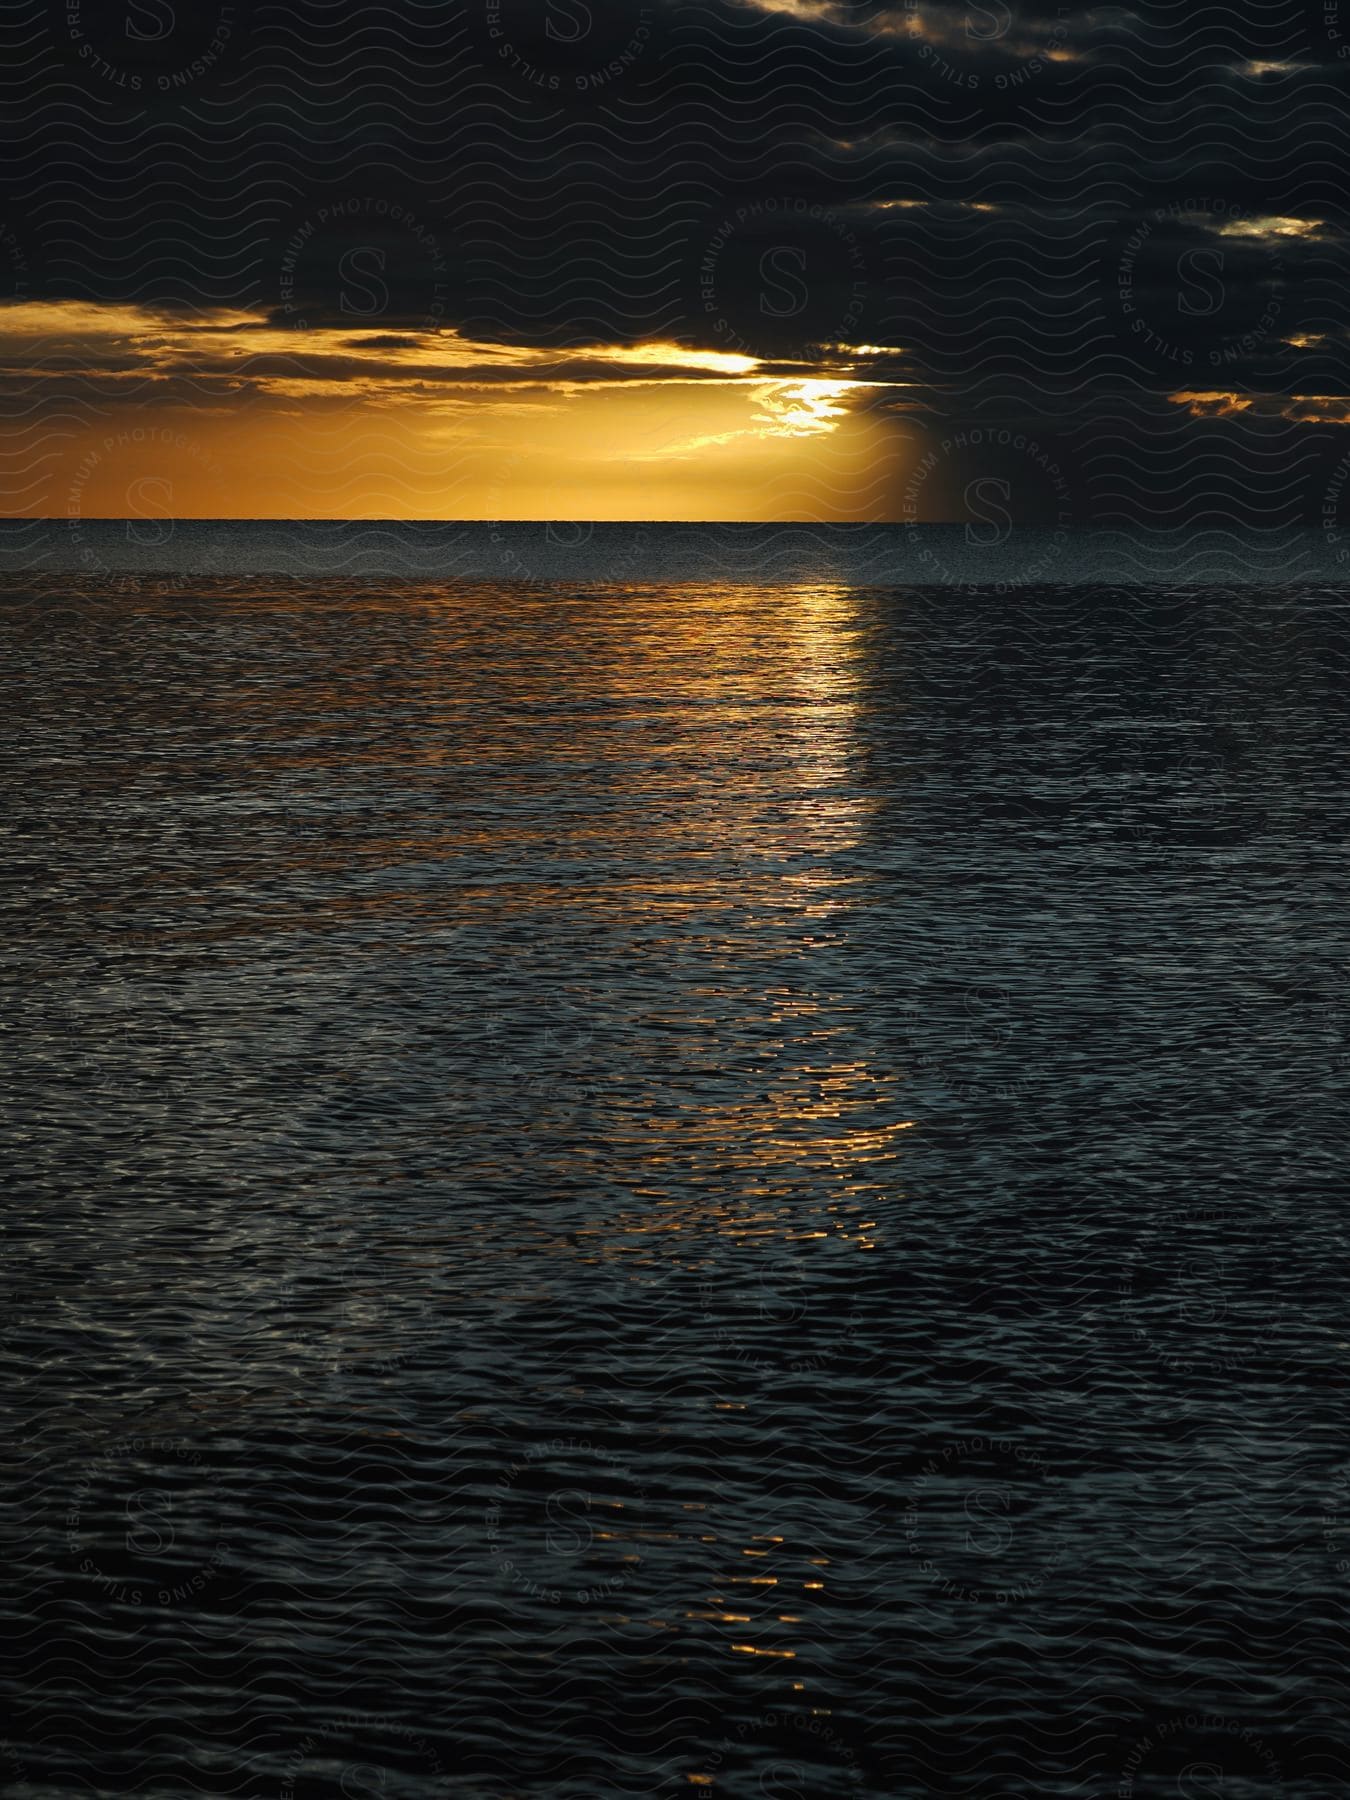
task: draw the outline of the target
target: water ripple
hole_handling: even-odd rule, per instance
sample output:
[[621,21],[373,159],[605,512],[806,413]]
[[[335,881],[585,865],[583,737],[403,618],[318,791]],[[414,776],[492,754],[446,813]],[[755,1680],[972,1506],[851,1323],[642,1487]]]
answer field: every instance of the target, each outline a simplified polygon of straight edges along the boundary
[[1338,743],[1346,709],[1339,599],[1315,590],[1050,589],[1003,596],[797,582],[566,589],[253,576],[97,582],[11,576],[0,593],[4,717],[14,722],[6,814],[4,1154],[12,1172],[3,1338],[5,1410],[16,1429],[4,1624],[16,1704],[3,1760],[15,1793],[514,1796],[1177,1794],[1204,1777],[1229,1796],[1326,1795],[1344,1763],[1343,1180],[1350,993]]

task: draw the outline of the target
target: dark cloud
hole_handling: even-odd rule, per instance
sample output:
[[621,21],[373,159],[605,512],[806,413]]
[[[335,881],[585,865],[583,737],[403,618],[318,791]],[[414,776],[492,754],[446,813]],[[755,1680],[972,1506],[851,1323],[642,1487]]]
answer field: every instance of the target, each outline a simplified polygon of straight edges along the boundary
[[[1056,435],[1081,471],[1109,413],[1145,492],[1176,432],[1224,425],[1241,451],[1260,409],[1172,405],[1175,389],[1321,397],[1320,430],[1346,388],[1346,109],[1350,0],[1203,10],[926,0],[651,0],[471,0],[350,10],[316,4],[23,1],[7,10],[1,80],[14,198],[0,231],[0,301],[57,298],[155,305],[184,322],[227,307],[296,332],[298,352],[351,380],[422,334],[450,328],[483,343],[548,348],[562,370],[578,345],[662,340],[835,370],[854,344],[892,347],[910,388],[894,402],[948,424],[1031,420]],[[222,374],[204,348],[203,375]]]

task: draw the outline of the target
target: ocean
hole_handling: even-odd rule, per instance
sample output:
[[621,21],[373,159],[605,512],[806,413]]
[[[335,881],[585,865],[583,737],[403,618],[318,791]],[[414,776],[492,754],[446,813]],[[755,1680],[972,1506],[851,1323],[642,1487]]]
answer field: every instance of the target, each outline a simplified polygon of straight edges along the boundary
[[920,585],[1008,594],[1039,586],[1270,586],[1302,582],[1343,588],[1350,580],[1350,536],[1328,516],[1320,527],[1242,528],[1226,513],[1209,528],[1076,530],[993,521],[977,525],[886,524],[882,525],[410,521],[176,520],[172,518],[0,520],[0,573],[73,573],[109,577],[135,573],[165,577],[273,574],[582,584],[674,582],[844,582],[855,586]]
[[76,1794],[510,1800],[1109,1795],[1324,1800],[1345,1778],[1344,1210],[1350,1017],[1350,867],[1345,856],[1346,598],[1327,542],[1191,545],[1160,575],[1150,546],[1023,536],[997,554],[944,528],[181,525],[156,544],[123,523],[0,533],[0,675],[7,736],[3,1154],[10,1171],[1,1355],[12,1445],[2,1623],[9,1699],[0,1782],[30,1800]]

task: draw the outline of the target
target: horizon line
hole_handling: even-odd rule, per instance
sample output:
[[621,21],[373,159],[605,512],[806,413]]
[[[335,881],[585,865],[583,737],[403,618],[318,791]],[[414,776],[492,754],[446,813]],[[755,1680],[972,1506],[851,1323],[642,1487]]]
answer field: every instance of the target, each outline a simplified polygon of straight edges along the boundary
[[[972,523],[966,518],[928,520],[896,519],[864,521],[811,518],[776,520],[699,518],[669,519],[590,519],[559,515],[524,518],[475,518],[452,516],[435,518],[362,515],[326,516],[262,515],[258,516],[172,515],[0,515],[0,525],[65,524],[74,527],[102,524],[134,524],[146,527],[193,523],[218,525],[275,524],[482,525],[495,527],[530,524],[630,526],[704,525],[709,526],[828,526],[863,530],[881,527],[960,527]],[[1083,523],[1068,525],[1031,521],[1013,521],[1013,528],[1071,532],[1120,529],[1116,527]],[[1194,530],[1192,526],[1134,527],[1129,529]]]

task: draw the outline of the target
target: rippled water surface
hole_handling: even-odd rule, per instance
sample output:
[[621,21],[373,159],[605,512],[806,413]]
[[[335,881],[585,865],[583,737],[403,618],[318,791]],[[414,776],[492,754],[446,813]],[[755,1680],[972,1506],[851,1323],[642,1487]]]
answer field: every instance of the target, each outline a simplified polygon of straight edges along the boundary
[[12,1705],[0,1776],[15,1794],[550,1797],[1023,1795],[1324,1796],[1347,1786],[1345,1074],[1350,1058],[1350,877],[1345,850],[1346,600],[1333,590],[1042,590],[1003,598],[825,584],[552,588],[268,577],[81,581],[8,577],[0,600],[6,738],[4,1403],[12,1424],[3,1635]]

